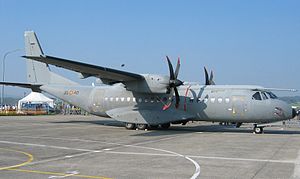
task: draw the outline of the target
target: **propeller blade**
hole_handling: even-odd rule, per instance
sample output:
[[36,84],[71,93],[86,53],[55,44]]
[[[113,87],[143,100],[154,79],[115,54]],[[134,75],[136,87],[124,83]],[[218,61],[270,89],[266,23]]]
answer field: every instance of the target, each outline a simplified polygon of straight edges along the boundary
[[175,96],[176,98],[176,102],[175,107],[178,108],[179,106],[180,99],[178,91],[176,87],[174,87]]
[[180,65],[180,59],[178,56],[178,59],[175,72],[175,78],[177,79],[179,73]]
[[211,71],[210,77],[209,81],[210,85],[215,85],[215,82],[213,80],[214,75],[213,77],[213,71]]
[[205,75],[205,85],[209,85],[209,77],[206,67],[204,67]]
[[173,67],[168,56],[166,56],[169,68],[170,76],[170,80],[174,80],[175,78]]

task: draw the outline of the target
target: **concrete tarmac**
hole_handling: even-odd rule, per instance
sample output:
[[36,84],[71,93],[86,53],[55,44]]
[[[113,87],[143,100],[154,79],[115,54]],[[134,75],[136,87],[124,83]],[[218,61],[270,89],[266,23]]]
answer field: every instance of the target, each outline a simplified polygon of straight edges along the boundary
[[243,125],[240,129],[232,126],[222,126],[206,122],[199,122],[189,123],[185,126],[175,125],[168,130],[150,130],[146,131],[126,130],[121,123],[108,119],[92,116],[68,116],[57,115],[53,116],[22,116],[0,117],[0,178],[10,179],[71,178],[154,178],[235,178],[252,179],[271,178],[300,178],[300,121],[287,122],[285,126],[281,125],[266,127],[264,134],[252,134],[252,125]]

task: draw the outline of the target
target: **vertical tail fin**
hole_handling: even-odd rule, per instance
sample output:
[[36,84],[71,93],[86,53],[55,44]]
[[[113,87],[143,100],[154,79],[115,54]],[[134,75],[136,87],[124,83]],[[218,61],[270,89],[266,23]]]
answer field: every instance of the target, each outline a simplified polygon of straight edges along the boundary
[[[27,67],[27,81],[32,84],[64,84],[69,85],[78,84],[74,82],[61,76],[50,71],[48,64],[36,61],[30,59],[26,59]],[[37,57],[44,55],[44,54],[41,47],[35,32],[31,31],[25,31],[24,35],[25,39],[25,50],[26,56],[39,56]]]

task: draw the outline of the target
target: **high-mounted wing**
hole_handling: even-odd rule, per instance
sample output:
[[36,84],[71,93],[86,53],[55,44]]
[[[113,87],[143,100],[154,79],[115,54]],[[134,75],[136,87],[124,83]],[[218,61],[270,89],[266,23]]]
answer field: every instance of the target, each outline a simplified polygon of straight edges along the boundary
[[144,80],[144,77],[141,75],[123,71],[118,70],[99,66],[94,65],[80,62],[74,61],[69,60],[51,56],[43,55],[39,55],[41,56],[24,56],[22,57],[49,64],[67,69],[81,73],[84,78],[91,76],[97,77],[110,84],[112,83],[121,82],[135,81]]

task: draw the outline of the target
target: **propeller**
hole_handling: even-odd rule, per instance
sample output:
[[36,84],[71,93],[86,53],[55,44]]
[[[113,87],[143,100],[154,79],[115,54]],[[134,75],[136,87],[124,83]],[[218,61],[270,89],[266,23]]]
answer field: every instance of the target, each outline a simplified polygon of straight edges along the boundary
[[205,77],[205,85],[215,85],[215,82],[213,80],[214,74],[213,76],[213,72],[212,70],[209,77],[208,72],[206,68],[207,67],[204,67]]
[[169,94],[174,91],[175,95],[176,103],[176,108],[178,108],[180,100],[179,93],[177,87],[183,84],[183,82],[177,78],[179,73],[180,65],[180,61],[179,57],[177,63],[176,68],[174,73],[174,70],[172,64],[168,56],[166,56],[167,61],[168,63],[170,75],[169,84],[167,88],[167,93]]

